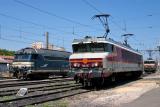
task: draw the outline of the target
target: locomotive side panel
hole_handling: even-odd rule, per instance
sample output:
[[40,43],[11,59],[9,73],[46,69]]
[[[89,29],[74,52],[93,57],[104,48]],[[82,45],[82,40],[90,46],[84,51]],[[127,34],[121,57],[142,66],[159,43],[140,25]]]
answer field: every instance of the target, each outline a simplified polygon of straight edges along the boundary
[[142,56],[126,50],[116,46],[114,46],[114,50],[112,54],[111,52],[107,57],[107,60],[108,62],[106,66],[108,66],[108,68],[112,69],[112,72],[129,72],[134,71],[132,72],[137,71],[143,71],[143,61]]

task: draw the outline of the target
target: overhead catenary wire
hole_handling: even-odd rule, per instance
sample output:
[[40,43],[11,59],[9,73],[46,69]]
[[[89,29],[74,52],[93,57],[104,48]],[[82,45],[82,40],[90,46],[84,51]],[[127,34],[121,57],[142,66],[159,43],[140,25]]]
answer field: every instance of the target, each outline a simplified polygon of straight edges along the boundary
[[[18,36],[19,34],[14,36],[14,35],[9,35],[9,36],[8,35],[5,35],[5,37],[2,38],[2,36],[1,37],[0,40],[8,40],[9,41],[9,40],[12,41],[13,40],[13,42],[28,43],[31,44],[31,42],[34,43],[36,41],[42,42],[45,43],[45,41],[42,40],[38,40],[38,39],[32,39],[33,38],[25,37],[25,36],[20,36],[20,37]],[[19,29],[11,28],[11,27],[8,28],[8,27],[5,27],[1,25],[1,29],[7,29],[8,30],[18,31],[19,32]],[[41,34],[33,33],[33,32],[27,32],[27,31],[23,31],[23,30],[21,30],[21,35],[22,35],[22,32],[25,32],[25,33],[31,33],[31,34],[34,34],[34,36],[37,36]],[[56,37],[56,40],[58,42],[58,40],[61,40],[62,43],[61,44],[63,44],[64,47],[64,38],[61,39],[57,39],[57,37]],[[18,40],[16,39],[15,41],[14,39],[8,39],[8,38],[6,38],[6,37],[14,37],[14,38],[17,38],[21,40]],[[27,40],[31,41],[31,42],[25,42]],[[54,43],[54,46],[58,46],[58,45],[55,45],[55,43]],[[53,36],[50,37],[53,38]],[[25,41],[22,41],[24,39]],[[1,35],[3,35],[1,34]],[[35,34],[36,34],[36,35]]]
[[[8,41],[13,42],[19,43],[30,44],[30,45],[34,42],[28,42],[21,40],[13,39],[3,37],[2,36],[0,40]],[[27,37],[23,37],[21,38],[22,40],[22,38],[26,40],[27,39],[28,40],[32,40],[33,41],[33,39],[25,38]],[[54,46],[59,47],[59,46],[54,44]],[[36,39],[35,41],[37,41]],[[38,39],[38,41],[39,41],[39,40]]]
[[[43,40],[39,40],[26,37],[22,36],[21,38],[16,35],[8,35],[4,34],[6,35],[3,34],[3,37],[0,38],[0,40],[12,40],[16,42],[29,43],[31,44],[31,42],[26,42],[26,40],[28,40],[32,41],[33,44],[33,41],[38,41],[45,42]],[[14,39],[6,38],[7,37],[14,37]],[[15,39],[15,38],[19,38],[20,40]],[[23,38],[25,41],[22,41]],[[5,37],[4,38],[4,36],[5,36]]]
[[[111,22],[119,29],[125,33],[127,33],[126,23],[125,22],[124,28],[120,26],[117,22],[113,20],[114,18],[111,14]],[[102,11],[97,8],[87,0],[80,0],[83,2],[94,10],[101,14],[104,14]]]
[[79,22],[66,18],[55,14],[47,11],[34,6],[26,3],[19,0],[14,0],[14,1],[27,7],[29,7],[42,13],[44,13],[57,18],[65,21],[79,25],[87,27],[89,27],[89,25],[83,24]]
[[[101,14],[105,14],[103,12],[90,3],[89,1],[85,0],[80,0],[90,7],[96,11]],[[116,23],[113,19],[111,21],[116,27],[125,32],[125,31],[118,23],[117,25],[117,21]],[[110,16],[113,18],[114,18],[111,14]]]
[[[41,35],[43,34],[39,34],[35,33],[22,30],[20,32],[20,39],[25,39],[35,41],[40,41],[38,40],[37,40],[29,38],[22,36],[22,33],[33,34],[34,34],[34,36],[40,37],[37,35]],[[18,29],[7,27],[6,26],[4,27],[5,26],[1,27],[1,29],[4,29],[11,30],[19,32],[19,29]],[[10,35],[9,37],[18,37],[19,39],[18,35],[16,36]],[[44,41],[43,40],[43,42],[44,42]]]
[[93,5],[86,0],[82,0],[82,1],[93,9],[97,11],[99,13],[103,13]]
[[[116,27],[125,32],[127,31],[118,24],[118,23],[113,20],[110,21],[116,26]],[[113,16],[110,17],[115,18]]]
[[[35,36],[36,36],[40,37],[38,36],[43,34],[31,32],[29,31],[25,31],[21,29],[21,33],[32,34]],[[3,29],[15,31],[19,32],[19,29],[8,27],[3,25],[2,28]]]
[[[33,22],[24,20],[13,16],[7,15],[3,13],[0,13],[0,16],[6,17],[12,19],[25,23],[31,24],[42,28],[45,28],[58,31],[68,34],[72,34],[74,33],[70,32],[65,31],[55,28],[45,25],[40,24]],[[75,33],[74,34],[74,35],[79,37],[79,35]]]
[[[32,41],[33,44],[33,41],[45,42],[43,40],[39,40],[26,37],[22,36],[20,39],[18,36],[14,35],[5,35],[5,37],[10,37],[19,38],[20,40],[24,39],[25,41],[27,40]],[[8,39],[6,38],[2,37],[5,39]],[[17,40],[17,39],[16,38],[16,40]]]
[[17,40],[13,39],[10,39],[2,37],[1,38],[0,40],[12,41],[13,42],[20,43],[31,44],[30,42],[22,41]]
[[[5,13],[0,13],[0,16],[6,17],[12,19],[17,20],[15,21],[20,21],[21,22],[30,24],[40,27],[50,29],[55,30],[55,28],[47,27],[49,26],[39,24],[32,22],[28,21],[15,17],[9,15],[3,14]],[[60,30],[58,31],[60,31],[67,34],[72,34],[72,32],[68,32]],[[78,34],[74,33],[75,36],[80,37]],[[61,40],[63,41],[63,37]],[[56,39],[58,42],[57,38],[57,36]],[[53,35],[53,33],[50,34]],[[56,30],[58,30],[57,28]],[[55,37],[54,35],[53,38],[54,37]],[[55,46],[57,46],[56,44]],[[3,40],[4,40],[4,39],[3,38]],[[55,39],[55,38],[54,38],[54,39]]]
[[[13,27],[9,27],[4,25],[1,25],[1,29],[4,29],[11,30],[23,33],[29,34],[33,34],[35,36],[40,37],[40,35],[45,36],[41,33],[36,33],[28,31],[22,30],[23,29],[19,30],[19,29],[14,27],[13,29]],[[64,39],[59,37],[61,36],[56,36],[56,34],[50,33],[51,38],[57,37],[55,38],[58,40],[62,40]],[[71,38],[67,38],[65,39],[69,39]],[[22,35],[22,34],[21,33],[21,35]]]

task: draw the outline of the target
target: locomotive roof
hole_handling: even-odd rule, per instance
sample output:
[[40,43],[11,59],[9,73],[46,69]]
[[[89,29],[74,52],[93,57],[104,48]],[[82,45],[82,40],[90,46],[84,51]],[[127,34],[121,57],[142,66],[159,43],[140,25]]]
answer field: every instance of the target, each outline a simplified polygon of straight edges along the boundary
[[148,61],[146,62],[152,62],[152,61],[156,62],[156,60],[152,59],[148,59],[144,60],[144,62]]
[[136,53],[141,55],[141,53],[136,50],[132,48],[128,45],[125,45],[119,42],[112,40],[114,39],[109,38],[109,39],[101,37],[94,38],[88,37],[87,37],[83,39],[74,39],[72,43],[73,44],[87,43],[95,43],[93,42],[102,43],[107,43],[115,45],[126,50]]
[[39,49],[29,48],[26,48],[22,49],[16,52],[16,54],[40,54],[44,56],[49,56],[62,57],[68,57],[72,54],[70,52],[64,51],[55,50],[43,49]]

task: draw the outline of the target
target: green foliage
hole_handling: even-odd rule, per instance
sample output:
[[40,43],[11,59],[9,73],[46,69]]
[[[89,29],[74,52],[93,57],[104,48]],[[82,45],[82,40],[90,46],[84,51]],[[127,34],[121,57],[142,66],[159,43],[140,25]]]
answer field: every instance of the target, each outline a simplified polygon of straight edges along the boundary
[[2,96],[4,97],[0,97],[0,101],[10,100],[11,99],[15,98],[15,96]]
[[13,56],[15,53],[15,51],[11,51],[4,49],[0,49],[0,55],[11,56]]

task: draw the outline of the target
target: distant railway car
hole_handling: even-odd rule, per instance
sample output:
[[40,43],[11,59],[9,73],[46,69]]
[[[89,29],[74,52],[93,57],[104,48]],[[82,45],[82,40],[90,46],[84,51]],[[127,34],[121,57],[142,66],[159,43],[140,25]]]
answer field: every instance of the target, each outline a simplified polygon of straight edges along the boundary
[[147,59],[149,60],[145,60],[144,63],[144,71],[147,72],[156,72],[158,63],[156,63],[158,62],[152,59]]
[[16,52],[14,61],[13,62],[11,66],[11,71],[15,72],[14,73],[14,76],[18,78],[46,78],[50,75],[57,75],[66,76],[68,71],[69,71],[69,56],[72,54],[69,52],[56,50],[40,49],[29,48],[25,48]]
[[87,37],[83,39],[75,39],[72,44],[73,50],[73,54],[70,56],[69,61],[70,59],[71,72],[75,73],[74,74],[74,77],[76,81],[81,83],[85,86],[92,85],[101,85],[105,82],[104,81],[110,79],[108,80],[115,81],[119,76],[126,75],[124,76],[129,76],[129,75],[135,78],[136,78],[140,77],[143,71],[143,58],[141,54],[137,51],[128,46],[125,45],[115,41],[111,39],[103,38],[95,38]]

